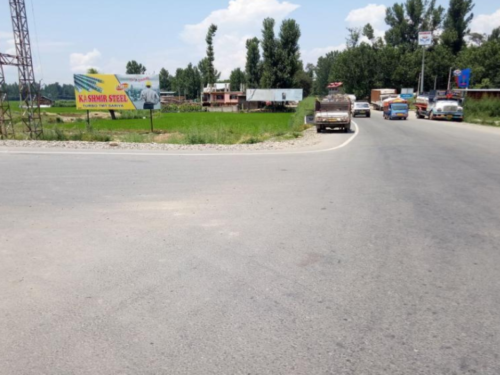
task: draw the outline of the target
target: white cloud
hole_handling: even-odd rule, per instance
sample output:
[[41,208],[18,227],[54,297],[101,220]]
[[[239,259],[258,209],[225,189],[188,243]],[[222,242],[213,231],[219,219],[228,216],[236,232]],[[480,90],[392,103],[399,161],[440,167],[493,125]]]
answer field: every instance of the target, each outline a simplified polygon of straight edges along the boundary
[[493,13],[491,14],[484,14],[476,16],[473,20],[471,24],[471,31],[473,32],[490,34],[493,29],[500,27],[500,8]]
[[70,63],[71,71],[78,73],[82,73],[86,72],[90,68],[98,68],[96,65],[101,57],[101,53],[97,49],[93,49],[93,50],[85,54],[81,53],[72,53],[70,56]]
[[328,53],[330,52],[337,51],[342,51],[346,49],[346,45],[347,44],[343,43],[337,46],[332,46],[319,48],[315,48],[310,50],[303,50],[301,51],[301,55],[305,65],[309,63],[316,65],[317,61],[318,61],[319,57],[324,56]]
[[[345,21],[346,21],[349,27],[361,28],[370,23],[374,29],[375,37],[383,37],[387,28],[385,21],[386,11],[387,9],[385,5],[370,4],[365,7],[352,10],[348,15]],[[365,37],[362,41],[368,41]]]
[[228,77],[231,70],[237,67],[244,67],[246,54],[245,41],[255,36],[260,37],[263,20],[268,17],[274,18],[278,24],[291,13],[300,7],[287,1],[273,0],[230,0],[227,8],[214,11],[198,24],[186,25],[181,35],[182,40],[196,47],[196,57],[201,59],[204,55],[206,47],[205,42],[206,34],[210,25],[215,23],[219,28],[214,43],[216,58],[215,67],[222,72],[223,77]]
[[381,28],[385,26],[386,6],[384,5],[370,4],[365,7],[352,10],[347,16],[346,21],[350,26],[355,27],[362,27],[368,23],[369,23],[375,28]]
[[5,39],[9,39],[13,38],[13,33],[11,32],[0,31],[0,40]]

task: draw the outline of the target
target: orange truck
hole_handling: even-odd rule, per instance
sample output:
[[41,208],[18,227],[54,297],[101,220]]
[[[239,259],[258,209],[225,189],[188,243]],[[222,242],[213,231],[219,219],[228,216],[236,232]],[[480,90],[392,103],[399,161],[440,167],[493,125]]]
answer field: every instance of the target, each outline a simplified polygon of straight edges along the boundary
[[371,93],[371,99],[370,101],[374,109],[379,111],[383,110],[383,103],[385,100],[398,97],[397,90],[395,89],[373,89]]

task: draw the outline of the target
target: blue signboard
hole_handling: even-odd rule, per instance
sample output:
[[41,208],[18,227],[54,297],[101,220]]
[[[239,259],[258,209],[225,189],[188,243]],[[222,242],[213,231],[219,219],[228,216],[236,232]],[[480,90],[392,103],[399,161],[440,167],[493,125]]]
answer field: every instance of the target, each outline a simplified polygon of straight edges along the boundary
[[470,81],[471,77],[471,69],[465,69],[463,70],[455,70],[454,74],[456,78],[456,83],[459,88],[468,88],[469,86]]
[[400,94],[400,98],[405,99],[409,99],[413,98],[413,94]]

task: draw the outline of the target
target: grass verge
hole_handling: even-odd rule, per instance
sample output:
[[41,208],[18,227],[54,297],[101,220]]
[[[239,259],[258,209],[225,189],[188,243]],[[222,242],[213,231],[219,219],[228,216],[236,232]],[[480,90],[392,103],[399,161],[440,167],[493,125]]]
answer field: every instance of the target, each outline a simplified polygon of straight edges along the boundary
[[[44,126],[44,140],[55,140],[66,141],[70,140],[101,141],[109,141],[114,140],[123,142],[146,143],[201,144],[251,144],[263,142],[270,139],[279,141],[300,138],[307,127],[304,123],[305,116],[313,113],[315,99],[311,97],[303,101],[294,113],[215,113],[203,112],[169,113],[155,112],[154,121],[154,133],[151,133],[149,114],[142,111],[122,112],[119,119],[113,120],[91,116],[91,127],[87,130],[87,123],[80,117],[67,120],[66,115],[77,111],[72,107],[52,108],[58,116],[43,116]],[[19,122],[15,129],[20,138],[24,137],[22,126]]]
[[485,98],[481,100],[466,99],[464,106],[465,121],[471,123],[492,126],[500,127],[500,98]]

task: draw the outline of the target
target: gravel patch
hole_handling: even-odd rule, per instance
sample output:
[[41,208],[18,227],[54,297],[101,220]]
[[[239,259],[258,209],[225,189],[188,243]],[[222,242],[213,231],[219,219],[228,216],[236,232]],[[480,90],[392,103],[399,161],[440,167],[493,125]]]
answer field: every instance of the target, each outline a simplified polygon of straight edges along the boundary
[[245,151],[280,150],[307,147],[317,145],[321,140],[320,135],[317,134],[314,127],[303,132],[303,136],[294,140],[280,141],[269,141],[253,144],[219,145],[214,144],[200,145],[185,145],[158,143],[136,143],[114,142],[94,142],[72,141],[54,141],[16,140],[0,140],[0,147],[39,148],[49,149],[53,148],[99,150],[107,149],[138,150],[180,151]]

